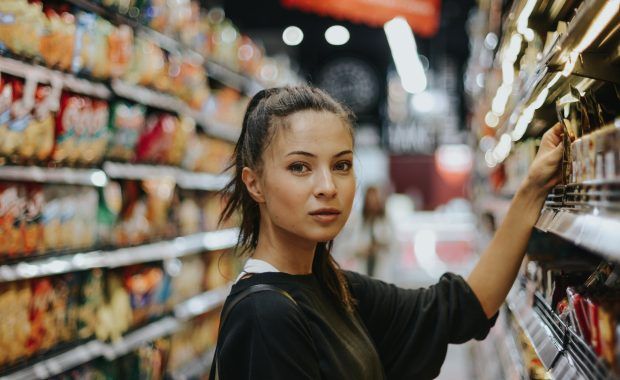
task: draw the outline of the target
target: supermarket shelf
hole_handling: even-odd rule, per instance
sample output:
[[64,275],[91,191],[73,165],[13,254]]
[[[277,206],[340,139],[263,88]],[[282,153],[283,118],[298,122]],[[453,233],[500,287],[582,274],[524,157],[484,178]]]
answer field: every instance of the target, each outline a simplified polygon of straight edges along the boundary
[[[569,60],[570,53],[580,44],[593,20],[604,5],[613,3],[605,0],[589,0],[583,2],[580,7],[576,10],[575,15],[568,24],[568,28],[565,34],[559,36],[550,46],[538,62],[538,69],[528,78],[524,82],[525,84],[516,98],[519,100],[513,110],[509,111],[511,117],[507,118],[506,124],[498,128],[498,135],[504,132],[511,132],[514,128],[516,121],[523,109],[537,98],[554,76],[563,70]],[[620,83],[620,69],[614,64],[617,54],[613,53],[602,55],[595,51],[599,43],[603,44],[613,40],[613,36],[620,32],[619,28],[615,27],[617,22],[611,21],[594,39],[590,47],[580,54],[570,73],[576,76],[616,83]],[[616,6],[614,20],[618,20],[618,10]],[[547,97],[555,92],[549,91]]]
[[11,181],[25,181],[43,183],[53,183],[79,185],[102,187],[106,185],[107,181],[107,177],[103,171],[98,169],[51,168],[31,166],[0,166],[0,180]]
[[231,283],[218,288],[210,290],[189,299],[175,306],[174,310],[174,314],[177,319],[184,321],[191,319],[215,309],[223,304],[230,291]]
[[607,215],[597,214],[596,209],[590,213],[582,212],[572,209],[564,209],[544,208],[535,226],[540,231],[553,234],[559,236],[572,243],[616,261],[620,260],[620,220],[619,216],[611,214]]
[[97,340],[93,340],[50,358],[18,371],[6,376],[0,377],[0,380],[21,380],[44,379],[57,375],[78,366],[86,363],[102,355],[104,345]]
[[67,89],[74,92],[99,98],[106,99],[110,98],[112,94],[108,87],[100,83],[96,83],[88,80],[79,78],[73,75],[54,70],[41,66],[32,64],[3,56],[0,56],[0,72],[23,78],[31,78],[35,79],[40,83],[45,83],[58,84]]
[[149,165],[104,162],[103,169],[110,178],[119,179],[153,179],[169,177],[175,180],[179,187],[191,190],[219,191],[226,185],[230,179],[229,175],[222,174],[218,175],[206,173],[189,172],[176,167]]
[[213,349],[208,351],[204,354],[198,358],[190,362],[186,365],[170,374],[170,378],[173,380],[183,380],[196,379],[200,378],[205,374],[206,374],[210,371],[213,360],[215,353],[215,349]]
[[207,75],[211,78],[225,85],[247,93],[250,96],[263,89],[263,86],[255,80],[249,77],[232,70],[220,64],[206,59],[199,53],[181,43],[173,38],[152,29],[142,24],[140,20],[122,15],[110,8],[108,8],[96,3],[92,0],[66,0],[78,7],[97,14],[117,24],[126,24],[155,42],[164,49],[168,51],[189,56],[196,61],[206,66],[207,70]]
[[211,61],[207,61],[206,64],[207,72],[209,77],[218,81],[228,86],[247,93],[248,95],[252,96],[265,87],[253,79],[240,74],[218,63]]
[[154,340],[171,334],[178,330],[182,326],[174,317],[164,317],[164,318],[143,327],[133,332],[126,335],[119,341],[107,344],[103,344],[102,351],[102,355],[108,360],[113,360],[130,352],[136,349],[145,343],[150,342]]
[[6,282],[53,275],[104,267],[111,268],[126,266],[139,263],[157,261],[185,256],[198,253],[204,250],[219,250],[233,247],[237,243],[238,228],[229,229],[196,234],[165,241],[109,251],[96,251],[67,255],[11,265],[0,265],[0,282]]
[[525,291],[513,289],[507,300],[508,307],[513,312],[518,323],[530,340],[543,365],[551,374],[554,379],[617,379],[617,375],[613,374],[594,353],[590,347],[578,336],[553,312],[540,295],[536,293],[533,297],[528,297]]
[[121,97],[149,106],[176,113],[183,114],[185,113],[186,107],[184,103],[176,97],[169,95],[138,85],[129,84],[117,79],[111,80],[111,87],[115,94]]

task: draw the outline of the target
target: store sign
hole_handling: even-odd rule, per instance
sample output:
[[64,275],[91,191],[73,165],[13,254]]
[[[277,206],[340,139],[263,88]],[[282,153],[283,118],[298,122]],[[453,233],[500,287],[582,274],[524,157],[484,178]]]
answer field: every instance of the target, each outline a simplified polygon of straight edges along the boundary
[[348,0],[328,1],[306,0],[281,0],[284,6],[331,17],[339,19],[346,19],[353,22],[364,23],[374,26],[382,27],[384,23],[397,16],[401,16],[407,19],[414,33],[424,37],[430,37],[436,34],[439,24],[441,0]]
[[436,141],[427,128],[424,128],[418,125],[404,125],[390,125],[388,128],[388,147],[391,153],[402,154],[424,153],[429,154],[435,151]]

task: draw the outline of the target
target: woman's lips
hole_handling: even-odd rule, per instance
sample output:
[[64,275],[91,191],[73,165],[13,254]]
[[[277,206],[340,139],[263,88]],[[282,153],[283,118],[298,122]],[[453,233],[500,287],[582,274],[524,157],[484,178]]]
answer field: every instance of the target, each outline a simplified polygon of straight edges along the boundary
[[334,221],[338,219],[338,218],[341,213],[339,210],[330,208],[326,208],[322,209],[316,210],[309,213],[316,221],[323,223],[329,223]]

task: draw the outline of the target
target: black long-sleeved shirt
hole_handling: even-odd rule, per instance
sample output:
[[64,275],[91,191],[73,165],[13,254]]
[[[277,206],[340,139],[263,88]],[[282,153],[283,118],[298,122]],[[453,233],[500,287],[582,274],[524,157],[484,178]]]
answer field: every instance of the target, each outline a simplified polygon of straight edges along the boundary
[[357,302],[354,315],[348,316],[338,309],[314,275],[294,275],[274,272],[256,274],[235,284],[227,301],[253,284],[271,284],[289,292],[299,307],[277,292],[263,292],[252,294],[238,304],[231,312],[220,333],[219,346],[219,380],[255,379],[356,379],[430,379],[436,377],[444,360],[449,343],[461,343],[474,338],[483,339],[496,319],[487,319],[478,300],[462,277],[446,273],[437,284],[425,289],[407,290],[352,272],[345,272],[353,296]]

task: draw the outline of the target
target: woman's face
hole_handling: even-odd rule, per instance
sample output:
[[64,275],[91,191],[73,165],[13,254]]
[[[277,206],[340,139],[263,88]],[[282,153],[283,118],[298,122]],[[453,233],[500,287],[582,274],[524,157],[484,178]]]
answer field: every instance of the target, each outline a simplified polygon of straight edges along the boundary
[[307,241],[316,242],[325,242],[334,238],[343,227],[351,211],[356,185],[353,167],[353,142],[349,127],[337,116],[331,112],[304,111],[288,116],[288,127],[279,129],[263,154],[263,169],[259,179],[264,199],[263,212],[274,228],[281,229]]

